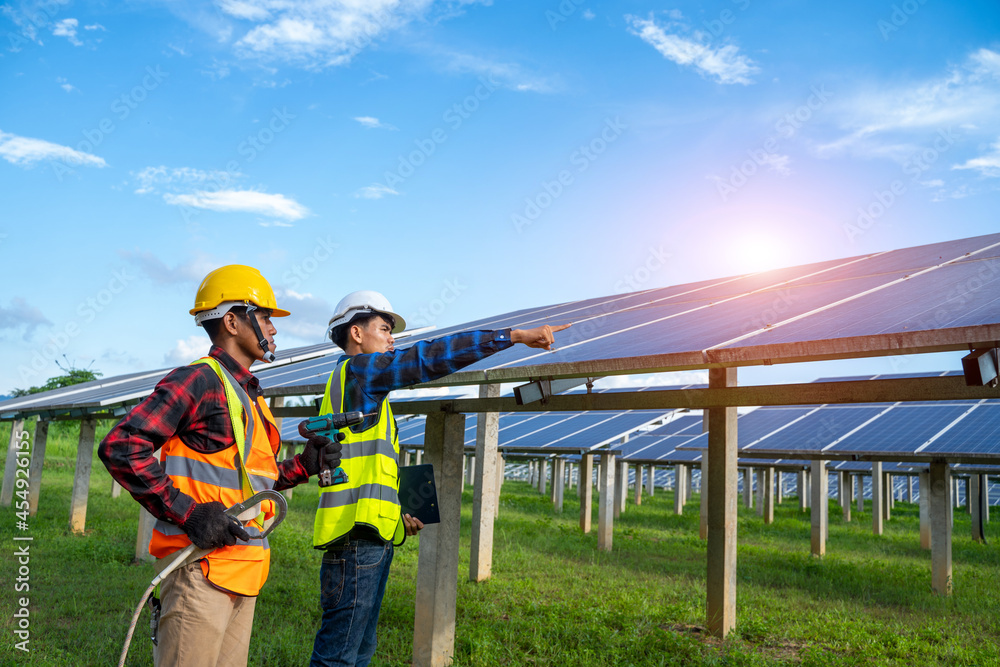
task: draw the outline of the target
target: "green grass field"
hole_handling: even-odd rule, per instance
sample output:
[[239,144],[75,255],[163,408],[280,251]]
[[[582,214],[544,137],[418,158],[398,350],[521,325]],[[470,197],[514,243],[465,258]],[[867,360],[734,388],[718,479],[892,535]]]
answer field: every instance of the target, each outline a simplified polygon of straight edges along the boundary
[[[820,560],[809,556],[809,516],[788,499],[776,508],[774,524],[767,525],[752,511],[740,506],[737,627],[725,642],[704,636],[706,544],[698,538],[697,496],[683,517],[674,516],[672,493],[660,491],[637,508],[631,502],[615,525],[613,552],[598,552],[595,534],[581,535],[573,491],[561,516],[527,483],[506,482],[496,529],[492,580],[475,585],[467,581],[472,490],[465,487],[454,665],[1000,665],[1000,526],[987,524],[987,546],[971,542],[968,515],[956,510],[954,534],[954,596],[942,599],[930,592],[930,553],[919,548],[917,506],[898,502],[881,538],[871,535],[871,513],[856,513],[847,525],[831,503],[828,554]],[[130,616],[153,575],[151,564],[133,564],[138,506],[127,494],[112,500],[110,478],[95,456],[85,535],[72,534],[67,527],[76,443],[74,423],[50,435],[39,510],[26,533],[15,530],[14,508],[3,508],[0,536],[3,540],[0,665],[116,665]],[[258,602],[250,663],[256,665],[306,665],[319,618],[318,587],[319,553],[311,549],[311,526],[317,491],[313,484],[296,489],[287,520],[272,536],[272,574]],[[375,665],[410,664],[417,543],[412,540],[398,550],[382,612]],[[31,535],[30,593],[15,593],[15,535]],[[30,653],[15,650],[15,610],[22,595],[30,598]],[[151,664],[151,646],[144,634],[149,614],[143,612],[128,664]]]

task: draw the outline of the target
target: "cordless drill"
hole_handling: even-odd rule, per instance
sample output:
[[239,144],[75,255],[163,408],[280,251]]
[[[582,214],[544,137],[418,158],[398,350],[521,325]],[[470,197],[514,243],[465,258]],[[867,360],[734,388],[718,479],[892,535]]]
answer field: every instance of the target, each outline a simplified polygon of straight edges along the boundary
[[[334,441],[342,441],[345,436],[339,430],[362,422],[366,415],[360,411],[345,412],[321,415],[307,419],[305,428],[310,434],[327,437]],[[328,468],[323,468],[319,474],[319,487],[325,487],[346,483],[350,480],[343,468],[338,466],[333,472]]]

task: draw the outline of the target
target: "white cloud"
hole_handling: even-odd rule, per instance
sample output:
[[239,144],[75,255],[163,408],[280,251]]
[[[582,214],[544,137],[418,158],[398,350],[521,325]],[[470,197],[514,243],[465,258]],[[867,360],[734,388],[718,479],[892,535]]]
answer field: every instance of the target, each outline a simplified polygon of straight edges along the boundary
[[173,366],[185,365],[193,361],[206,355],[211,347],[211,341],[206,335],[200,334],[194,334],[185,339],[177,340],[175,345],[164,357],[165,364]]
[[77,32],[78,20],[74,18],[67,18],[55,23],[52,31],[53,35],[58,36],[66,37],[70,43],[76,46],[82,46],[83,43],[77,38]]
[[952,170],[961,170],[970,169],[979,171],[981,175],[994,178],[1000,177],[1000,141],[991,145],[992,152],[986,154],[978,157],[967,160],[965,163],[952,166]]
[[106,31],[106,29],[103,25],[99,24],[93,24],[89,25],[85,25],[83,29],[90,31],[98,30],[102,31]]
[[23,298],[13,297],[9,308],[0,305],[0,332],[7,330],[23,330],[22,338],[28,340],[38,326],[53,325],[36,307],[32,306]]
[[[686,33],[690,32],[684,25],[672,21],[663,26],[658,25],[653,18],[645,19],[630,15],[625,17],[630,25],[629,31],[651,45],[666,58],[682,66],[691,66],[704,75],[709,75],[721,84],[740,84],[747,85],[753,83],[750,77],[760,71],[754,62],[746,56],[739,54],[738,46],[730,45],[714,48],[707,44],[705,35],[695,30],[688,38],[667,30],[679,31]],[[671,18],[676,19],[680,18],[678,13],[672,13]]]
[[329,302],[310,293],[302,293],[291,289],[279,287],[272,283],[275,287],[275,298],[280,307],[289,311],[292,315],[274,321],[279,337],[284,334],[296,337],[307,343],[314,343],[323,342],[326,329],[326,324],[333,313],[333,306]]
[[375,199],[380,199],[387,195],[399,195],[400,193],[386,185],[377,183],[360,188],[354,195],[356,198]]
[[199,283],[210,272],[223,263],[203,253],[198,253],[183,263],[173,267],[168,266],[154,253],[147,251],[119,249],[116,253],[125,260],[131,262],[155,284],[162,285]]
[[[463,74],[473,74],[483,78],[492,88],[501,87],[521,92],[549,93],[560,89],[563,85],[555,78],[527,71],[519,64],[494,60],[470,54],[437,49],[432,54],[444,60],[444,66],[447,71]],[[475,95],[480,93],[477,84]]]
[[309,214],[309,209],[295,201],[280,194],[270,194],[254,190],[221,190],[213,192],[199,190],[189,194],[177,194],[167,193],[162,196],[167,204],[184,206],[220,212],[245,212],[289,220],[298,220]]
[[70,93],[74,91],[79,92],[77,88],[71,84],[68,83],[66,79],[61,77],[57,77],[56,81],[60,84],[60,87],[68,93]]
[[582,17],[586,20],[593,20],[596,16],[594,12],[589,9],[585,9],[582,15]]
[[13,164],[20,166],[28,166],[41,161],[57,160],[70,165],[78,166],[107,167],[104,159],[97,156],[43,140],[20,136],[0,131],[0,157]]
[[847,153],[864,158],[887,158],[903,163],[936,139],[935,131],[942,128],[960,128],[963,135],[1000,130],[1000,118],[995,111],[1000,105],[1000,54],[986,49],[980,49],[970,55],[963,64],[951,67],[941,75],[927,79],[899,84],[882,81],[871,83],[865,88],[848,95],[838,96],[828,103],[830,115],[836,118],[841,135],[816,146],[818,154],[823,157]]
[[170,168],[161,165],[157,167],[147,167],[137,173],[131,173],[136,185],[135,194],[145,194],[166,189],[176,191],[183,189],[189,189],[193,186],[203,186],[210,184],[220,188],[229,186],[233,181],[242,177],[242,173],[219,170],[204,171],[188,167]]
[[[312,0],[297,2],[287,2],[283,0],[224,0],[219,7],[225,15],[238,20],[237,29],[244,34],[234,44],[238,55],[247,58],[282,61],[314,68],[345,64],[374,40],[416,19],[425,17],[433,7],[433,0],[369,0],[362,2],[344,2],[340,0]],[[256,24],[246,29],[245,22]]]
[[354,120],[358,122],[365,127],[371,129],[379,129],[395,130],[399,129],[390,124],[381,122],[378,118],[367,116],[363,116],[361,117],[354,117]]

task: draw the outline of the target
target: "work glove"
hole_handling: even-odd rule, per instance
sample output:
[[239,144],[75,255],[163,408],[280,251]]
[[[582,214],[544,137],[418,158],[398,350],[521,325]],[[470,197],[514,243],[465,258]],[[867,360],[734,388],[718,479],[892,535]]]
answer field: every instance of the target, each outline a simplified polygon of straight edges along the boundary
[[250,540],[250,536],[239,521],[225,513],[225,506],[218,502],[196,504],[188,519],[180,526],[199,549],[213,549],[225,546],[231,546],[235,544],[237,539],[245,542]]
[[300,457],[300,461],[307,472],[310,476],[318,474],[322,470],[327,469],[334,470],[340,466],[342,458],[342,446],[340,441],[346,437],[343,433],[337,432],[334,439],[319,435],[312,434],[305,428],[306,422],[302,420],[299,424],[299,432],[301,436],[307,439],[306,446]]

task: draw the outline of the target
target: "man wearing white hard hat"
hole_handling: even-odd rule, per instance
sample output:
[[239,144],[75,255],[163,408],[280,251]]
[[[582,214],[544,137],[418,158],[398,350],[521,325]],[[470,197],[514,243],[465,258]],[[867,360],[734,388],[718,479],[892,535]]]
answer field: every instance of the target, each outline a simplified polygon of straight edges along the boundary
[[366,290],[349,293],[338,304],[327,330],[327,337],[344,351],[326,386],[320,414],[359,411],[367,415],[362,423],[340,430],[344,434],[342,467],[347,471],[348,483],[322,488],[314,528],[314,547],[325,551],[321,571],[322,622],[314,643],[311,666],[367,666],[376,648],[376,627],[395,544],[424,527],[420,520],[402,514],[398,500],[398,434],[388,397],[390,391],[443,377],[517,343],[548,350],[554,342],[553,334],[570,325],[546,326],[523,330],[470,331],[418,342],[402,351],[395,351],[393,335],[405,330],[405,322],[381,293]]

